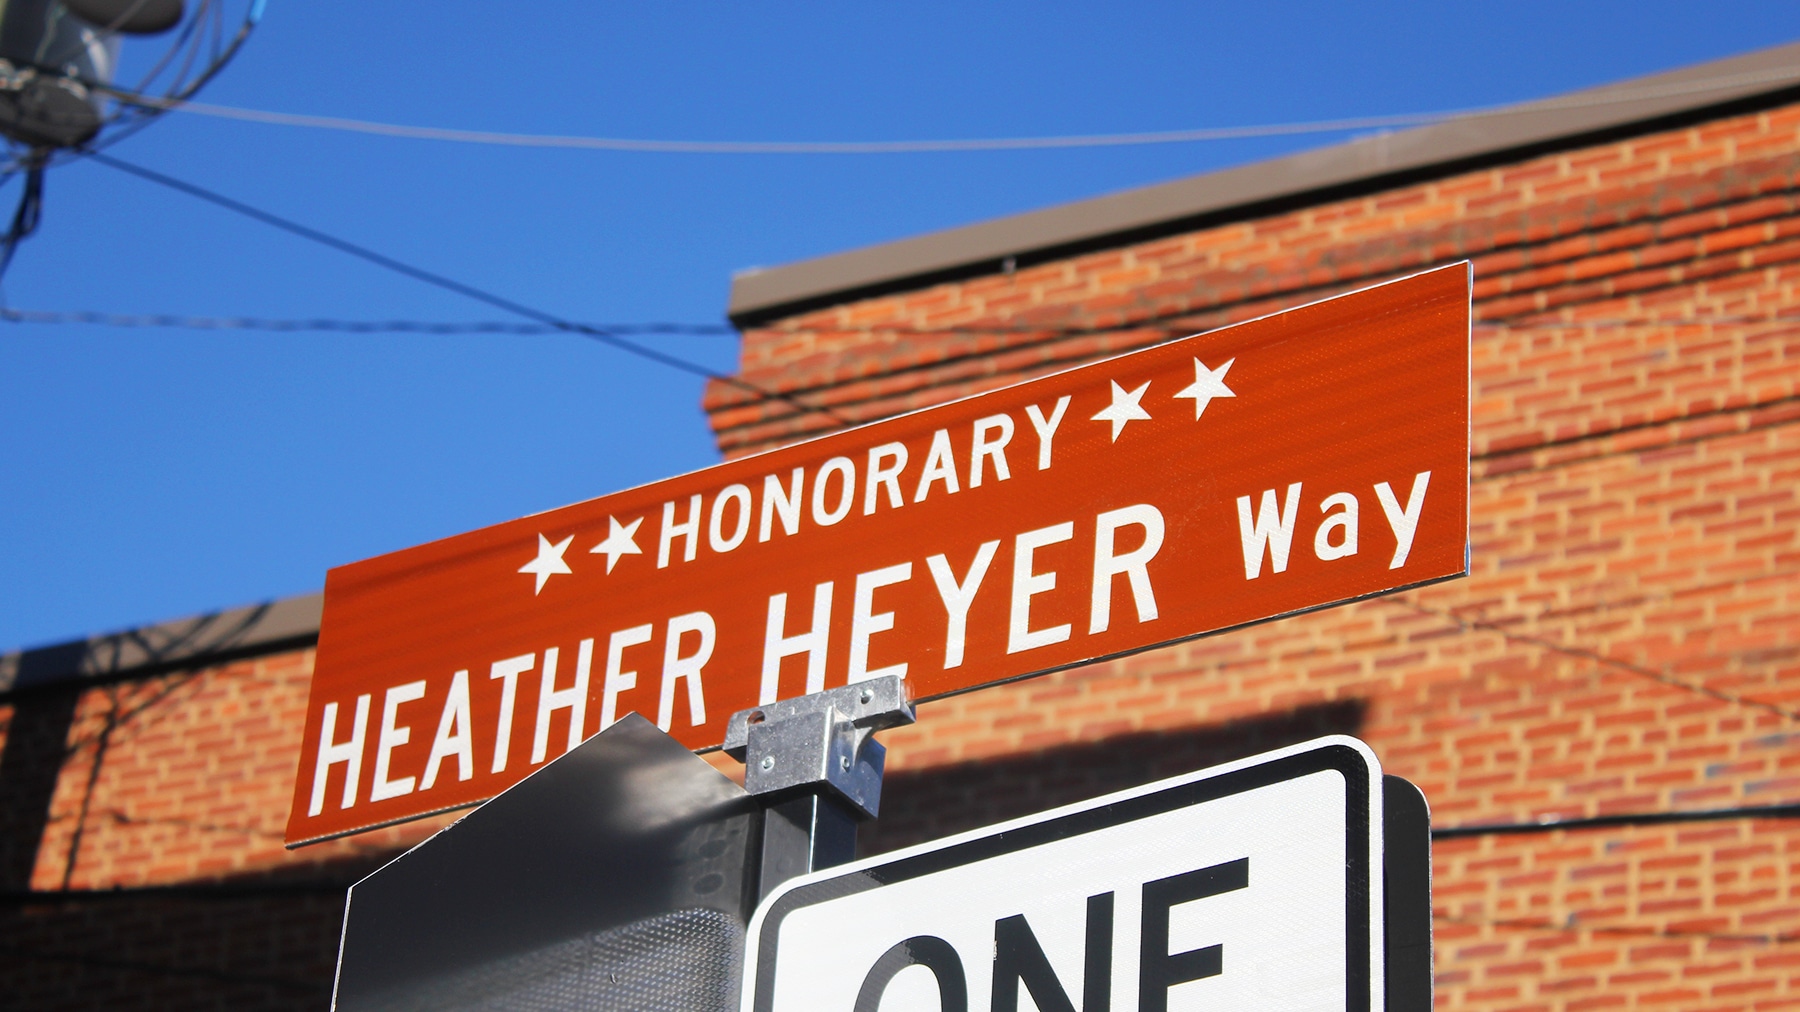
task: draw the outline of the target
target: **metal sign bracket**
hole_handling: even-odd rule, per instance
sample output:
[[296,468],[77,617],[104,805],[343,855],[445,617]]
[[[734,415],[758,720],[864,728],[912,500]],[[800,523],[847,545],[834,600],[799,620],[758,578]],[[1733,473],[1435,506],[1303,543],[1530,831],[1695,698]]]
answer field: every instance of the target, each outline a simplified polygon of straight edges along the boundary
[[886,749],[872,737],[875,731],[912,724],[916,717],[900,676],[884,676],[736,712],[728,721],[723,751],[745,764],[745,788],[764,808],[759,894],[765,896],[787,879],[854,859],[857,823],[878,816]]

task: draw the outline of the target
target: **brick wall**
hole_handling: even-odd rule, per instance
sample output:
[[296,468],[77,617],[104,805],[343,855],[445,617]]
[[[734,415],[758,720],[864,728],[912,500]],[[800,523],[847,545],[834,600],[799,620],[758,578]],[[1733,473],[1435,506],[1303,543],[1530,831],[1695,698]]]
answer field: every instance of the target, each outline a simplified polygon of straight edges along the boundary
[[[1438,825],[1800,800],[1800,550],[1795,473],[1800,467],[1800,329],[1781,318],[1800,313],[1800,106],[1558,155],[781,320],[744,337],[743,375],[854,419],[876,418],[1467,256],[1476,262],[1473,572],[1469,579],[930,704],[916,727],[891,734],[887,815],[863,842],[879,850],[1332,731],[1357,733],[1429,793]],[[295,652],[106,686],[14,697],[0,713],[0,994],[27,1007],[319,1008],[328,987],[345,884],[446,821],[442,818],[288,853],[280,846],[311,656]],[[1476,1009],[1771,1008],[1800,1002],[1799,824],[1735,820],[1661,827],[1464,838],[1438,844],[1436,889],[1440,1003]],[[735,456],[835,425],[714,386],[706,400],[722,448]]]
[[346,886],[448,821],[444,816],[289,853],[282,845],[312,664],[310,650],[97,687],[24,694],[0,709],[0,852],[21,866],[0,900],[0,1007],[40,1009],[318,1009],[328,1006]]
[[[871,420],[1466,257],[1475,263],[1472,573],[1467,579],[925,705],[918,726],[889,734],[888,813],[864,845],[884,849],[1328,731],[1355,732],[1429,795],[1436,826],[1800,801],[1800,390],[1800,105],[1443,178],[1362,197],[797,315],[745,334],[741,376],[852,420]],[[1435,892],[1440,1005],[1469,1009],[1776,1008],[1800,1003],[1800,821],[1733,821],[1456,839],[1438,843]],[[835,422],[716,383],[705,399],[721,448],[737,456],[823,430]]]

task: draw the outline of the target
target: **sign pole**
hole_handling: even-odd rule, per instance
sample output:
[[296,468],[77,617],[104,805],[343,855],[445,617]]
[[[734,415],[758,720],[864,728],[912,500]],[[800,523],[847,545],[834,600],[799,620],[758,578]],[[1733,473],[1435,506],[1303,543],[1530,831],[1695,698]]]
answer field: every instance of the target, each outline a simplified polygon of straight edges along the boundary
[[810,793],[765,804],[760,860],[758,866],[759,900],[785,881],[812,872],[847,863],[855,858],[858,818],[849,806],[821,793]]
[[729,718],[724,750],[745,764],[745,789],[762,805],[764,814],[759,867],[759,899],[792,878],[854,860],[857,823],[878,816],[886,749],[872,737],[875,731],[914,723],[915,715],[900,675],[885,675],[848,685],[740,711]]
[[1385,773],[1382,779],[1383,828],[1385,987],[1387,1012],[1429,1012],[1433,1007],[1434,979],[1431,894],[1432,880],[1432,855],[1429,805],[1420,787],[1399,776]]

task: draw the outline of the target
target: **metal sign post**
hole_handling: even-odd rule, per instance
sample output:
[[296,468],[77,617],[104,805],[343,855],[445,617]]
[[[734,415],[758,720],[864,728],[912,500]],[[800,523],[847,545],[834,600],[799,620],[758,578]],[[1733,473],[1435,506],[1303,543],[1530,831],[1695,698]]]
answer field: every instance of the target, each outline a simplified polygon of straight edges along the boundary
[[745,764],[745,788],[764,805],[758,895],[763,897],[788,879],[854,859],[857,822],[878,817],[886,749],[872,737],[875,731],[914,723],[915,717],[901,678],[892,675],[735,713],[727,725],[725,751]]

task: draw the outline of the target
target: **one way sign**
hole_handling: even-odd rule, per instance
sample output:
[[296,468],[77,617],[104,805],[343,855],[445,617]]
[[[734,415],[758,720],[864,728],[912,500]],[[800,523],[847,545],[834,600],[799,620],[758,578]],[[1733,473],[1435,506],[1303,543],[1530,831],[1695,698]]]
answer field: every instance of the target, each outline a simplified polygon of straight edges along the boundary
[[[1383,781],[1378,762],[1366,745],[1350,737],[1331,737],[796,879],[767,899],[750,924],[744,1012],[915,1012],[1019,1012],[1167,1012],[1171,1010],[1364,1010],[1403,1007],[1385,981]],[[1428,917],[1428,848],[1418,846],[1405,873],[1389,872],[1411,896],[1404,911],[1387,902],[1387,916]],[[1429,965],[1429,943],[1396,959],[1409,972]],[[1423,840],[1423,818],[1405,835]]]

